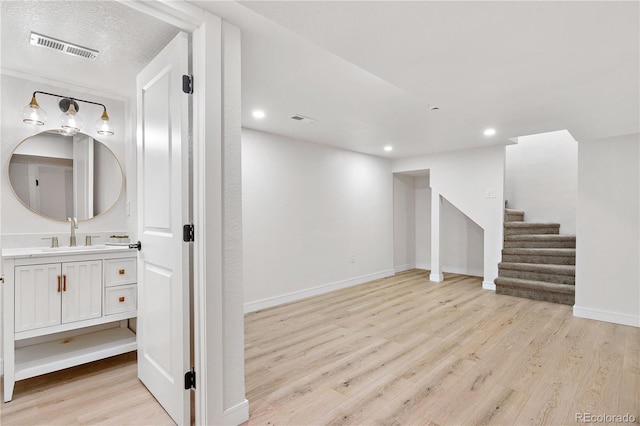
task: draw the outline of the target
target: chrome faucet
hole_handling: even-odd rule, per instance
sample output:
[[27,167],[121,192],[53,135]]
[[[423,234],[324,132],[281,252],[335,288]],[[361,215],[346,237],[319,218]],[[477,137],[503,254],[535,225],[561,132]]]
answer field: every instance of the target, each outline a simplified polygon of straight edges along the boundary
[[67,221],[70,222],[71,226],[71,231],[69,247],[73,247],[77,246],[76,235],[76,234],[75,230],[78,229],[78,225],[77,218],[75,217],[68,217]]

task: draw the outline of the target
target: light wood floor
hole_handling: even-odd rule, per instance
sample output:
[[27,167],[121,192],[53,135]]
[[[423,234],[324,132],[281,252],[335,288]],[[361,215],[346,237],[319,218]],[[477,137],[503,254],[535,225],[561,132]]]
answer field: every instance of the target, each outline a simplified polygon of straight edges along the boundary
[[[640,387],[640,329],[572,317],[571,307],[502,296],[481,289],[481,279],[448,274],[444,283],[430,283],[426,271],[411,271],[391,277],[246,316],[246,388],[251,414],[249,424],[271,425],[384,424],[418,425],[497,424],[575,424],[575,412],[639,415]],[[167,425],[174,424],[137,379],[135,354],[129,354],[15,383],[14,401],[0,405],[1,425],[65,425],[78,424]]]
[[497,295],[481,289],[481,279],[449,274],[444,283],[430,283],[426,271],[410,271],[396,276],[248,315],[245,319],[246,347],[246,390],[250,405],[250,425],[312,424],[415,425],[503,424],[508,425],[546,424],[575,424],[576,413],[607,414],[631,414],[640,419],[640,329],[572,317],[572,307]]
[[92,363],[21,381],[16,382],[12,401],[8,403],[0,403],[0,422],[1,426],[18,425],[95,425],[176,425],[137,378],[137,367],[136,354],[133,352]]

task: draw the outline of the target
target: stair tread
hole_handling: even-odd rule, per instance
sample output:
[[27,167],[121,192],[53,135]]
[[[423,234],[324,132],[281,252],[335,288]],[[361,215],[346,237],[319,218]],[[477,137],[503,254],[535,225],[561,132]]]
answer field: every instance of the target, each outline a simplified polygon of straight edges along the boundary
[[524,215],[525,213],[525,211],[521,210],[506,208],[505,207],[505,212],[508,214]]
[[533,222],[511,221],[504,223],[505,227],[512,228],[535,228],[558,227],[562,226],[558,223],[553,223]]
[[576,235],[560,234],[517,234],[515,235],[505,235],[504,238],[507,241],[518,241],[541,240],[552,240],[571,241],[576,239]]
[[575,265],[565,265],[547,264],[525,263],[501,262],[498,265],[499,269],[505,269],[529,272],[547,273],[551,274],[566,275],[575,275]]
[[576,252],[576,248],[504,248],[502,252],[504,256],[505,255],[522,255],[545,256],[566,256],[571,257],[575,256]]
[[562,284],[515,278],[503,277],[499,277],[494,280],[494,283],[498,286],[503,286],[516,287],[540,290],[569,294],[575,294],[575,286],[570,284]]

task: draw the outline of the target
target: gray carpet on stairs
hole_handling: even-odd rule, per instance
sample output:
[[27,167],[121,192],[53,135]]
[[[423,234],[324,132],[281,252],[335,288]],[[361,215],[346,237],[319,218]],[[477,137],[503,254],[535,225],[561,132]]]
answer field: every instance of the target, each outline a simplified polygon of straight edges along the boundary
[[560,224],[554,223],[538,223],[524,222],[524,212],[512,209],[505,209],[504,238],[504,248],[502,252],[503,259],[499,266],[499,274],[495,281],[497,294],[501,294],[570,305],[574,305],[575,293],[575,257],[576,237],[572,235],[565,235],[559,234]]

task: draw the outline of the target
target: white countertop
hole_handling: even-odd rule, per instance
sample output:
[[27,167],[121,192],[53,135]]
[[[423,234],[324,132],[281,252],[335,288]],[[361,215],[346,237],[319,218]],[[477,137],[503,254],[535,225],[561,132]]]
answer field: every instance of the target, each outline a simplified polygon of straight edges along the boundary
[[64,255],[76,255],[98,253],[108,253],[132,250],[127,245],[96,244],[92,246],[62,247],[54,248],[44,247],[14,248],[2,249],[2,258],[19,258],[42,257],[48,257]]

